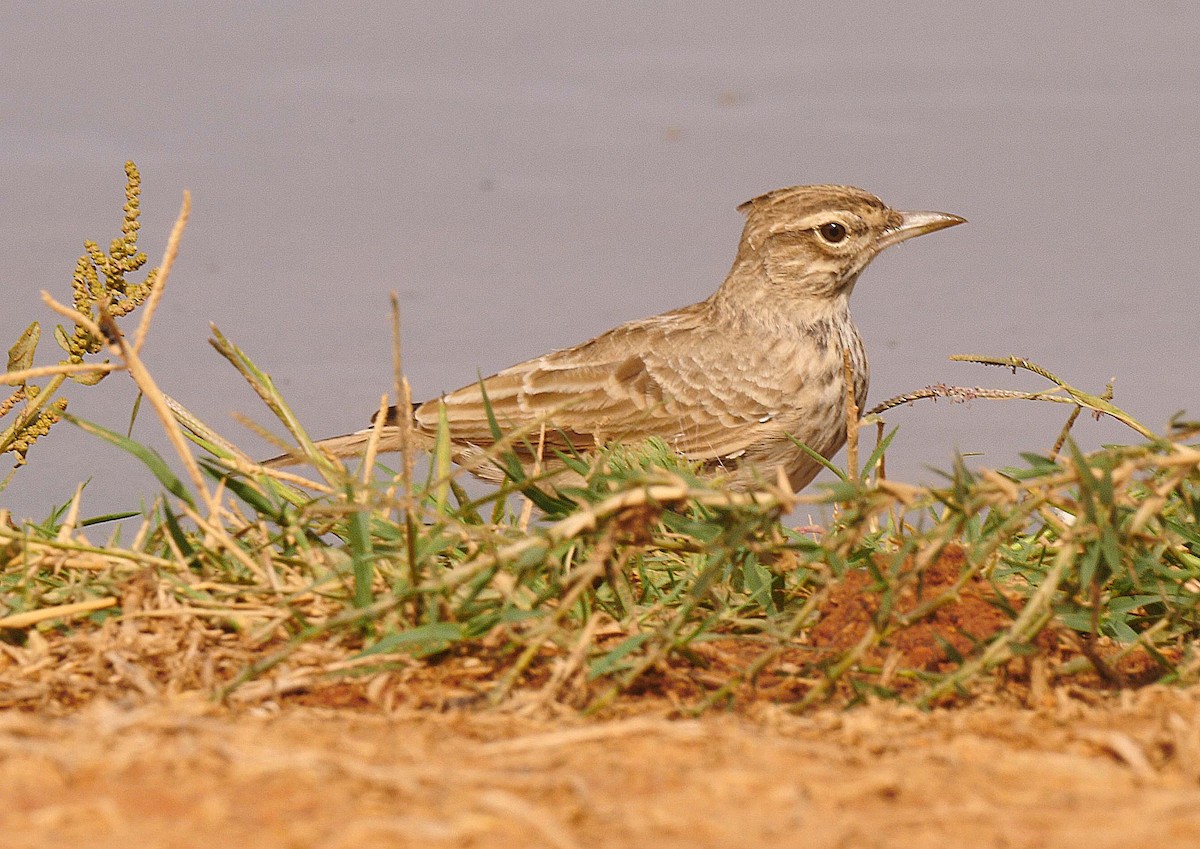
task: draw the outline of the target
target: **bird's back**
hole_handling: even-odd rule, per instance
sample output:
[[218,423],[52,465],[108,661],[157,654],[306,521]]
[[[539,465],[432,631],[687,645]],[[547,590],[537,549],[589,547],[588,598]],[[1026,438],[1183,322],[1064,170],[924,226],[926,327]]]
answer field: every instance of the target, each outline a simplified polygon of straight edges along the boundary
[[[436,433],[443,403],[451,441],[477,456],[494,442],[487,407],[502,430],[527,433],[530,444],[543,443],[545,457],[554,457],[554,450],[589,451],[609,441],[634,442],[656,436],[686,458],[772,480],[775,466],[782,465],[796,487],[808,482],[811,460],[795,443],[793,437],[823,454],[833,454],[844,440],[828,437],[831,432],[844,435],[844,428],[829,427],[827,409],[842,410],[842,340],[849,340],[865,365],[861,342],[846,314],[843,327],[811,327],[800,322],[751,323],[726,321],[710,301],[623,325],[582,344],[524,362],[415,408],[416,429],[431,437]],[[529,453],[526,445],[513,444],[518,455]]]

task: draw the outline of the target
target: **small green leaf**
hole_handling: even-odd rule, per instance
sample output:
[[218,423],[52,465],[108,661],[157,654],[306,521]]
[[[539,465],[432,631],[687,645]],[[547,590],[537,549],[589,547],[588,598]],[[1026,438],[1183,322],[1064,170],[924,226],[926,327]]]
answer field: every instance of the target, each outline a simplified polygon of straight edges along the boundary
[[744,564],[742,569],[745,586],[754,602],[770,614],[775,614],[777,610],[772,595],[772,573],[756,558],[750,557]]
[[1132,611],[1147,605],[1161,601],[1160,596],[1143,594],[1141,595],[1120,597],[1112,600],[1108,605],[1109,610],[1115,615],[1123,617]]
[[229,474],[228,470],[216,466],[210,462],[200,461],[200,465],[206,474],[214,480],[221,482],[229,492],[247,505],[255,514],[269,518],[273,521],[282,524],[283,518],[281,510],[275,505],[252,483],[235,477]]
[[32,368],[36,347],[40,339],[40,324],[35,321],[28,326],[19,337],[17,341],[8,351],[8,371],[21,371]]
[[63,414],[65,418],[78,426],[86,432],[99,437],[124,450],[141,460],[167,490],[194,508],[195,502],[184,484],[173,472],[161,456],[153,450],[122,435],[109,430],[101,426],[69,414]]
[[354,604],[358,607],[368,607],[372,602],[372,582],[374,575],[375,555],[369,529],[370,512],[363,507],[351,513],[348,520],[348,545],[352,555],[352,568],[354,576]]
[[388,634],[371,646],[358,654],[359,658],[400,649],[406,650],[419,657],[436,654],[447,649],[450,645],[463,639],[464,633],[462,624],[454,622],[435,622],[397,633]]
[[1093,541],[1087,544],[1083,554],[1079,561],[1079,578],[1081,586],[1089,586],[1096,577],[1096,571],[1100,560],[1101,548],[1098,542]]
[[899,430],[899,426],[895,427],[881,439],[863,466],[863,472],[868,473],[875,469]]
[[178,522],[177,518],[166,504],[162,502],[161,506],[168,532],[190,566],[196,562],[196,552]]
[[[89,372],[78,372],[67,375],[70,379],[82,385],[87,386],[97,385],[108,373],[101,371],[91,371]],[[101,361],[107,363],[108,359]]]
[[1057,617],[1062,624],[1071,629],[1085,634],[1091,630],[1091,616],[1090,611],[1077,607],[1070,610],[1065,610],[1058,612]]
[[837,476],[843,481],[849,481],[849,475],[844,471],[835,466],[831,461],[799,440],[794,436],[788,433],[788,439],[815,461],[823,467]]
[[129,510],[105,514],[81,520],[79,525],[87,527],[114,521],[118,521],[142,515],[140,511],[127,511]]
[[1115,573],[1121,569],[1122,557],[1117,533],[1111,525],[1105,524],[1102,528],[1099,544],[1104,560],[1111,573]]
[[590,664],[588,677],[593,679],[610,673],[621,667],[621,661],[630,654],[642,646],[652,635],[648,632],[643,632],[632,636],[624,640],[611,650]]
[[942,650],[946,660],[956,664],[962,664],[965,659],[961,652],[951,643],[938,633],[934,632],[933,636]]
[[68,336],[64,328],[60,325],[56,325],[53,334],[57,343],[62,350],[67,353],[71,353],[71,349]]
[[1134,642],[1138,639],[1138,634],[1128,625],[1122,621],[1110,620],[1101,627],[1101,631],[1107,634],[1122,643],[1128,644]]

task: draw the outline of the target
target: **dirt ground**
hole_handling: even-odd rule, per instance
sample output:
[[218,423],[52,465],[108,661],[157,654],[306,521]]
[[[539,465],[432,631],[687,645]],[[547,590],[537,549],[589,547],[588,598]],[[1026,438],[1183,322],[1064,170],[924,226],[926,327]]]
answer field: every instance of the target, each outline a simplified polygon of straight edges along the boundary
[[[808,685],[780,664],[737,692],[734,714],[713,709],[698,719],[680,718],[712,674],[719,679],[749,660],[736,642],[706,644],[701,666],[662,670],[640,694],[626,693],[599,718],[583,718],[571,697],[584,675],[534,675],[496,708],[478,697],[502,670],[488,654],[462,654],[365,676],[329,677],[328,671],[352,672],[337,641],[307,644],[265,678],[243,685],[221,706],[210,695],[264,651],[243,636],[171,607],[144,605],[134,594],[122,598],[123,617],[92,629],[28,632],[20,644],[0,641],[0,838],[7,849],[87,847],[469,847],[912,847],[1186,847],[1200,847],[1200,688],[1134,687],[1136,667],[1122,672],[1125,690],[1056,679],[1046,671],[1070,641],[1048,632],[1037,662],[1021,660],[973,700],[924,712],[892,702],[789,712]],[[967,652],[966,633],[985,637],[1006,623],[980,584],[891,642],[905,668],[940,670],[946,644]],[[858,640],[872,613],[871,595],[850,579],[834,593],[812,637],[812,648],[842,649]],[[961,565],[947,554],[944,570],[927,573],[927,594],[954,580]],[[918,603],[921,594],[896,599],[901,608]],[[888,669],[889,656],[866,658]]]
[[586,721],[573,712],[525,717],[520,706],[477,713],[279,705],[269,700],[235,712],[190,695],[132,707],[101,698],[64,717],[11,710],[0,715],[0,832],[11,849],[70,845],[138,847],[497,847],[927,847],[1200,846],[1200,690],[1149,689],[1112,696],[1057,690],[1035,709],[983,704],[924,713],[889,704],[795,716],[766,703],[741,716],[710,714],[699,720],[671,720],[666,702],[644,701],[616,718]]

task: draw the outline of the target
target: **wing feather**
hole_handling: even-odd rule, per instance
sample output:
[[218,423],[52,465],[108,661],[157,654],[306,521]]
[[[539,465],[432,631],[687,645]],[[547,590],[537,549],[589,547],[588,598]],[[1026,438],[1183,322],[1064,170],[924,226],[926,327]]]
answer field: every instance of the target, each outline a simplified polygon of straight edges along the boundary
[[[588,450],[609,440],[633,441],[657,436],[685,456],[705,460],[734,459],[764,437],[771,414],[770,399],[748,392],[739,364],[730,361],[727,345],[714,345],[698,316],[701,304],[646,321],[627,324],[581,345],[521,363],[482,380],[443,396],[452,441],[484,448],[493,442],[483,394],[502,429],[522,429],[536,439],[544,423],[547,448]],[[438,401],[421,404],[414,413],[418,428],[432,435],[437,429]]]

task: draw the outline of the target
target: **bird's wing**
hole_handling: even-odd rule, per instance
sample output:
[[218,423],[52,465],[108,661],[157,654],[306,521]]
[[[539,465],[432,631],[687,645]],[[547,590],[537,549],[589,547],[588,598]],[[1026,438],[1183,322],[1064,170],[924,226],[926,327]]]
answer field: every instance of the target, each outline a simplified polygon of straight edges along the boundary
[[[483,447],[494,442],[483,394],[502,430],[523,429],[535,443],[545,423],[545,448],[588,450],[607,441],[634,441],[657,436],[683,455],[696,459],[735,459],[759,437],[772,412],[760,399],[746,393],[739,366],[731,355],[729,341],[719,339],[686,309],[645,321],[630,323],[581,345],[521,363],[443,397],[451,440]],[[438,400],[420,405],[414,413],[418,427],[429,434],[437,432]]]

